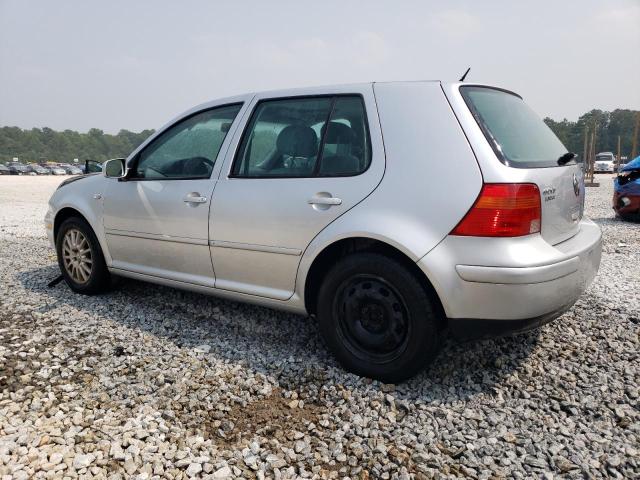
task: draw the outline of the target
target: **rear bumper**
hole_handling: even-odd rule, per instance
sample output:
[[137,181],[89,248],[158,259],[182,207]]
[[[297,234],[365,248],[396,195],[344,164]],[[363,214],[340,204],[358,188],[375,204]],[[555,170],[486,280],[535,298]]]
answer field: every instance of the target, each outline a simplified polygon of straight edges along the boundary
[[554,320],[571,308],[572,304],[568,304],[563,306],[556,310],[540,316],[526,319],[508,320],[482,319],[473,318],[469,319],[449,319],[448,322],[451,333],[459,340],[465,341],[470,340],[490,338],[495,338],[530,331]]
[[[456,324],[462,329],[492,332],[522,331],[528,327],[533,328],[560,315],[576,301],[593,280],[599,267],[601,252],[601,234],[598,226],[586,219],[581,222],[579,232],[572,238],[554,246],[547,243],[540,235],[512,238],[486,238],[449,236],[417,263],[431,281],[439,296],[452,327]],[[472,322],[476,322],[473,329],[468,326]]]

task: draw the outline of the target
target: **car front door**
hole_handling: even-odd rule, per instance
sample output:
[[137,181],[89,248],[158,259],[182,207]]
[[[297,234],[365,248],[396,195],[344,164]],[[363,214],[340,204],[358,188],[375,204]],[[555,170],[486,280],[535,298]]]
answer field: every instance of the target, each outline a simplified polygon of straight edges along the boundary
[[376,109],[371,85],[347,88],[336,91],[315,91],[293,96],[285,94],[258,95],[253,100],[246,124],[236,132],[215,190],[210,221],[211,252],[216,275],[216,288],[282,300],[290,298],[293,294],[297,270],[302,254],[314,237],[329,224],[365,198],[380,183],[384,170],[384,156]]
[[112,258],[112,268],[206,286],[213,286],[215,278],[208,245],[208,222],[211,199],[215,184],[211,174],[220,170],[216,163],[219,153],[226,148],[225,139],[242,107],[241,102],[203,110],[186,116],[162,132],[129,160],[127,176],[123,180],[111,179],[104,195],[104,227],[109,251]]

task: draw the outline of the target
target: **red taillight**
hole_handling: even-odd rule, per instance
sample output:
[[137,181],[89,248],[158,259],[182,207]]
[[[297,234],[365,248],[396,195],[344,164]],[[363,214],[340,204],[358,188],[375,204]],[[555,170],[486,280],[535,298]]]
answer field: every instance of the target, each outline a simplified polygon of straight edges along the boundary
[[451,233],[451,235],[493,237],[511,237],[527,235],[540,232],[541,220],[540,192],[536,184],[521,183],[523,184],[484,184],[479,196],[473,206],[462,220]]

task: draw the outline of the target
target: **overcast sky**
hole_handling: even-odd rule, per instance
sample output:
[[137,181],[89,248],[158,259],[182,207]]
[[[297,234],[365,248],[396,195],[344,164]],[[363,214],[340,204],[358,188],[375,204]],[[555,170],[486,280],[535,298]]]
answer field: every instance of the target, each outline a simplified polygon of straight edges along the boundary
[[527,1],[436,1],[423,2],[288,1],[119,1],[60,0],[54,1],[0,0],[0,124],[86,131],[93,126],[111,132],[156,128],[183,110],[210,99],[256,90],[366,81],[433,79],[456,80],[471,65],[469,80],[504,86],[520,93],[541,116],[575,119],[590,108],[606,109],[627,108],[640,109],[640,0]]

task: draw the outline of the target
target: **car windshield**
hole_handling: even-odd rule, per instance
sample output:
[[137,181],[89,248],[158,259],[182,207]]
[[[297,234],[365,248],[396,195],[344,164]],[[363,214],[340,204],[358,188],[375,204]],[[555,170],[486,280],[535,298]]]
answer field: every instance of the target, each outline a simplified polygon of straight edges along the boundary
[[566,148],[556,136],[535,112],[518,96],[512,93],[493,88],[473,86],[462,86],[460,90],[464,99],[494,150],[499,159],[508,166],[520,168],[529,168],[557,166],[558,159],[567,152]]

